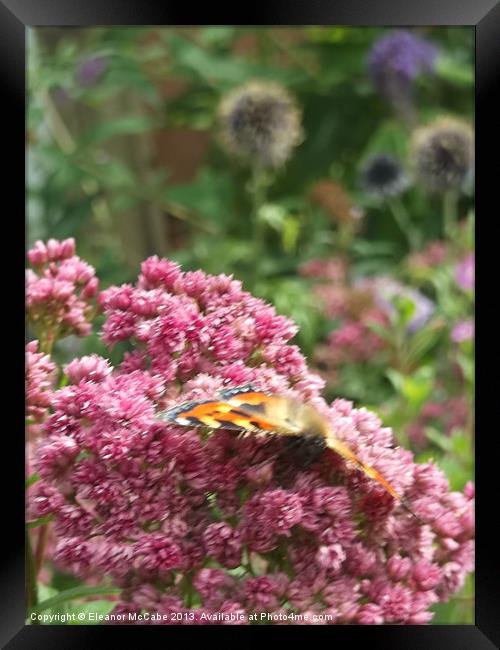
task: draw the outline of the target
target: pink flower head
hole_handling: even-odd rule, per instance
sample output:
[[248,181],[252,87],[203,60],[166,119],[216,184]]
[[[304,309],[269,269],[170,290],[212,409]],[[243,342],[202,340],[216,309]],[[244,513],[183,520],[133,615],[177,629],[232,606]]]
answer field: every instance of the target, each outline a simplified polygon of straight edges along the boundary
[[59,262],[65,259],[69,259],[75,255],[75,242],[73,238],[70,238],[60,242],[54,239],[49,239],[46,244],[39,240],[35,243],[34,247],[28,251],[28,258],[31,265],[35,267],[40,267],[50,262]]
[[92,381],[97,382],[101,381],[111,373],[112,369],[107,360],[102,358],[95,354],[93,354],[79,359],[75,359],[64,367],[64,372],[68,377],[70,382],[76,384],[82,381]]
[[475,259],[474,253],[469,253],[455,268],[455,279],[459,287],[465,291],[472,292],[474,289],[474,281]]
[[38,351],[38,341],[32,341],[26,345],[26,403],[27,417],[31,419],[35,422],[40,422],[44,420],[48,413],[52,397],[54,384],[56,377],[56,366],[48,355]]
[[[380,336],[370,329],[369,325],[361,321],[347,320],[337,329],[332,332],[328,337],[327,341],[333,353],[338,357],[339,361],[366,361],[370,359],[385,346],[384,341]],[[374,314],[371,322],[376,322],[381,320]]]
[[[172,262],[152,258],[144,263],[138,284],[109,288],[99,296],[105,317],[102,338],[109,345],[125,340],[133,349],[114,370],[99,357],[84,357],[65,367],[72,384],[54,392],[51,413],[45,424],[46,437],[36,450],[35,467],[42,478],[33,492],[33,510],[52,516],[58,538],[53,558],[56,565],[85,579],[104,578],[122,588],[114,612],[180,613],[199,625],[205,622],[246,623],[253,612],[268,613],[278,618],[285,613],[329,613],[334,623],[416,623],[430,619],[429,606],[458,589],[473,564],[472,494],[451,493],[447,481],[433,464],[415,465],[411,453],[394,446],[393,434],[374,414],[341,399],[327,405],[320,396],[321,382],[310,372],[299,350],[289,343],[297,327],[227,276],[212,277],[199,271],[184,273]],[[187,400],[213,400],[220,389],[248,381],[260,389],[310,402],[324,414],[334,432],[366,463],[375,466],[408,500],[427,525],[422,525],[373,481],[329,449],[310,465],[302,465],[284,436],[242,436],[222,427],[213,431],[173,425],[158,417],[164,409]]]
[[408,264],[411,268],[418,269],[431,269],[442,265],[445,261],[448,255],[448,248],[446,242],[439,240],[428,242],[423,250],[412,254],[408,258]]
[[441,401],[434,401],[426,403],[422,408],[419,417],[411,423],[407,429],[407,432],[415,447],[420,448],[425,447],[428,442],[426,437],[425,430],[427,426],[436,425],[448,435],[451,435],[454,430],[466,428],[471,416],[471,408],[470,401],[463,396],[457,396]]
[[90,333],[91,300],[97,292],[98,284],[94,269],[75,255],[75,244],[73,238],[60,242],[51,238],[46,244],[38,240],[34,247],[28,251],[28,259],[37,272],[28,269],[26,277],[27,282],[26,297],[28,315],[31,323],[38,335],[51,346],[56,339],[69,334],[85,336]]
[[474,321],[471,319],[465,319],[457,322],[453,327],[451,334],[451,338],[455,343],[459,343],[467,341],[473,340],[474,336]]
[[342,284],[345,283],[347,274],[347,266],[345,261],[341,258],[334,259],[313,259],[304,264],[300,268],[300,272],[302,276],[307,277],[316,278],[329,281],[329,282]]

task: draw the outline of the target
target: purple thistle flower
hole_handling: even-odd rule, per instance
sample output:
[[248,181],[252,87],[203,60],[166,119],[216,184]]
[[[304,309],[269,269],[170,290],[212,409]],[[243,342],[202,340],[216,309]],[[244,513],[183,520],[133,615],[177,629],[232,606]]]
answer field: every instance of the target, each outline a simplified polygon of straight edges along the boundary
[[433,70],[438,51],[435,45],[408,30],[396,30],[385,34],[375,42],[369,55],[368,62],[369,72],[378,91],[395,107],[403,110],[411,104],[411,97],[414,81],[422,72],[429,72]]
[[77,67],[75,74],[78,84],[83,87],[90,87],[95,85],[100,79],[108,68],[109,63],[107,57],[101,56],[93,56],[95,57],[90,57],[81,61]]
[[415,310],[407,325],[407,329],[409,333],[414,333],[423,327],[434,313],[435,307],[434,302],[425,296],[420,291],[404,285],[388,277],[380,277],[362,280],[358,282],[358,287],[372,288],[377,306],[385,312],[389,317],[393,317],[396,312],[395,300],[399,297],[410,301],[414,304]]

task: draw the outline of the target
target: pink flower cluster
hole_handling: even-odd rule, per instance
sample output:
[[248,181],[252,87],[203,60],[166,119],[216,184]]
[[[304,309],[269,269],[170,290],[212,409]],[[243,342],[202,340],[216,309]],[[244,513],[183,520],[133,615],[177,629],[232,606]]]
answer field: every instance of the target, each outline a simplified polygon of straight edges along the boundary
[[120,341],[131,341],[137,350],[127,355],[120,367],[123,372],[147,368],[168,383],[176,379],[184,382],[198,373],[220,376],[228,384],[242,384],[252,379],[255,373],[254,368],[274,368],[274,374],[267,370],[269,389],[284,390],[287,386],[286,377],[305,386],[317,385],[317,378],[312,381],[304,360],[297,346],[288,345],[288,341],[297,333],[297,326],[284,317],[276,314],[273,308],[241,289],[241,283],[227,276],[208,276],[200,271],[182,273],[175,263],[153,257],[143,262],[137,286],[124,285],[108,289],[100,294],[99,301],[106,318],[102,334],[103,340],[111,346]]
[[91,306],[89,300],[95,296],[98,290],[98,282],[93,268],[75,255],[75,240],[71,238],[61,242],[52,239],[45,243],[37,241],[34,247],[28,251],[28,259],[33,268],[27,271],[27,283],[26,302],[30,323],[41,340],[46,340],[49,349],[56,338],[70,334],[84,336],[90,333]]
[[314,291],[318,298],[323,312],[327,317],[341,321],[329,334],[324,344],[317,346],[315,353],[315,361],[330,385],[336,384],[338,377],[338,369],[346,363],[367,361],[387,346],[383,338],[374,331],[372,324],[387,327],[389,323],[389,316],[386,310],[377,305],[374,287],[367,283],[353,283],[349,282],[347,262],[341,259],[310,260],[300,268],[302,276],[317,280]]
[[38,350],[38,341],[35,340],[28,343],[26,347],[25,372],[26,402],[26,417],[28,420],[28,425],[27,430],[30,435],[36,435],[39,430],[39,425],[44,421],[48,414],[54,388],[54,384],[56,377],[56,366],[49,356]]
[[408,257],[407,262],[409,267],[415,270],[436,268],[446,262],[449,255],[448,247],[445,241],[436,240],[428,243],[422,250],[412,254]]
[[[151,258],[145,261],[137,284],[113,287],[101,293],[100,302],[106,318],[101,337],[109,345],[128,340],[134,348],[115,370],[98,356],[72,362],[66,368],[72,384],[57,390],[52,399],[53,413],[45,423],[45,435],[36,452],[36,468],[42,479],[31,487],[30,510],[33,518],[52,514],[58,540],[53,559],[57,565],[83,578],[104,577],[123,589],[114,613],[146,612],[167,617],[170,623],[203,623],[216,613],[226,622],[250,622],[250,614],[330,613],[332,623],[427,623],[432,617],[429,606],[458,590],[473,567],[473,491],[451,492],[444,474],[431,463],[414,464],[411,453],[393,446],[393,433],[372,413],[339,399],[328,406],[319,396],[323,382],[309,371],[299,349],[289,343],[297,327],[267,304],[242,290],[241,285],[229,277],[182,271],[171,261]],[[160,410],[188,399],[211,399],[221,387],[245,383],[314,403],[328,418],[334,431],[366,462],[375,466],[405,495],[425,526],[395,503],[380,486],[328,450],[309,468],[295,463],[283,438],[240,437],[223,428],[212,432],[169,425],[157,417]]]
[[341,258],[328,258],[324,259],[313,259],[301,265],[300,272],[303,277],[317,278],[330,281],[334,283],[345,283],[347,278],[347,263]]
[[313,292],[317,296],[320,308],[331,319],[353,316],[361,304],[372,304],[370,296],[365,292],[354,292],[348,281],[349,268],[346,260],[339,258],[327,258],[325,259],[313,259],[302,265],[299,269],[302,276],[314,281]]
[[374,355],[386,347],[386,342],[371,328],[371,324],[387,327],[388,319],[384,313],[374,308],[366,312],[359,320],[351,319],[344,320],[340,326],[329,334],[324,345],[318,346],[315,354],[315,358],[322,368],[334,368],[350,362],[364,362],[372,359]]
[[407,433],[412,442],[413,446],[418,449],[423,448],[428,444],[427,436],[425,431],[426,427],[434,426],[447,435],[451,435],[454,430],[463,430],[470,427],[471,415],[471,408],[470,401],[463,394],[440,401],[434,401],[426,403],[422,408],[418,418],[407,427]]

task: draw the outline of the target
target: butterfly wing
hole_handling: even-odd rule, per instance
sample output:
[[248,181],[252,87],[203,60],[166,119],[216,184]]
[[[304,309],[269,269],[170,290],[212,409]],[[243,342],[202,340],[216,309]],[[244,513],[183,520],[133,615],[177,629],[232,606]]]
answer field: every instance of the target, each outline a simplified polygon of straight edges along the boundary
[[[187,402],[164,412],[160,417],[162,420],[174,423],[183,426],[219,428],[223,428],[240,431],[242,430],[241,423],[236,423],[238,413],[234,413],[234,407],[227,403],[219,400],[204,400]],[[241,413],[240,417],[246,416],[248,418],[246,414]]]
[[304,433],[301,415],[303,408],[297,401],[287,397],[270,394],[257,390],[250,385],[223,391],[220,395],[237,409],[251,415],[253,423],[263,430],[284,435],[297,435]]
[[287,399],[267,394],[255,389],[249,385],[221,391],[218,396],[219,399],[187,402],[164,412],[160,417],[163,421],[168,421],[183,426],[205,426],[213,429],[222,428],[239,431],[245,431],[265,433],[278,433],[282,435],[296,435],[301,432],[293,423]]
[[[250,384],[246,384],[239,386],[233,387],[221,390],[218,394],[221,400],[228,401],[232,399],[238,399],[244,396],[248,396],[249,399],[252,400],[252,395],[255,394],[254,396],[269,395],[263,391],[259,391]],[[259,398],[253,398],[256,399],[261,399]]]

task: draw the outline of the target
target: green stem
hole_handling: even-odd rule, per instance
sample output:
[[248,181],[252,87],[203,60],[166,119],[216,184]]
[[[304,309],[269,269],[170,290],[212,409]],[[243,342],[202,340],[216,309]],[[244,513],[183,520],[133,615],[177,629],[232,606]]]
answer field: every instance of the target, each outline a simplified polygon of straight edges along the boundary
[[40,528],[37,543],[35,555],[35,566],[36,576],[39,573],[43,563],[44,552],[48,535],[48,528],[49,524],[45,522]]
[[248,548],[244,546],[244,549],[242,557],[242,563],[246,570],[248,574],[249,574],[253,577],[257,576],[256,575],[253,569],[250,556],[250,552]]
[[[35,553],[34,558],[30,546],[30,551],[33,561],[33,567],[35,583],[43,563],[44,554],[49,528],[49,523],[45,523],[40,526]],[[45,335],[39,337],[40,347],[41,351],[50,356],[57,336],[53,329],[48,328],[44,334]]]
[[411,251],[417,250],[419,246],[419,234],[411,222],[410,216],[400,199],[393,197],[387,201],[396,222],[403,233],[407,241]]
[[27,609],[30,610],[38,605],[38,596],[35,563],[32,550],[30,536],[27,529],[25,532],[25,553],[26,587],[26,597]]
[[45,323],[43,330],[40,331],[37,337],[38,338],[40,351],[47,355],[51,355],[54,344],[59,334],[58,327],[51,323]]
[[115,595],[119,594],[121,590],[119,588],[108,586],[110,587],[97,586],[99,587],[80,586],[61,592],[54,596],[37,604],[30,608],[30,613],[34,612],[38,613],[48,609],[50,609],[68,601],[99,595]]
[[184,577],[185,600],[185,604],[186,608],[191,609],[193,605],[194,589],[192,582],[192,577],[190,572],[187,572]]
[[259,211],[266,201],[267,180],[264,171],[261,167],[256,165],[252,169],[249,191],[251,196],[252,210],[252,220],[255,258],[253,266],[253,276],[254,282],[260,277],[260,263],[263,253],[264,244],[263,235],[263,227],[259,220]]
[[457,192],[450,190],[443,195],[443,209],[444,231],[445,237],[453,242],[456,237],[458,198]]
[[338,247],[340,252],[345,254],[349,254],[349,253],[354,236],[354,229],[352,224],[340,224],[338,228]]

